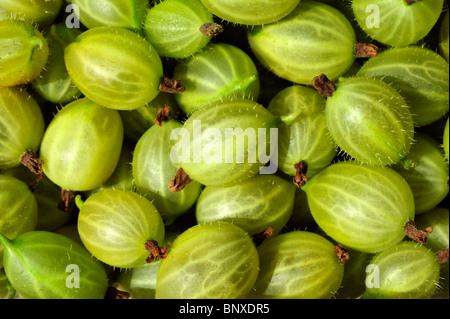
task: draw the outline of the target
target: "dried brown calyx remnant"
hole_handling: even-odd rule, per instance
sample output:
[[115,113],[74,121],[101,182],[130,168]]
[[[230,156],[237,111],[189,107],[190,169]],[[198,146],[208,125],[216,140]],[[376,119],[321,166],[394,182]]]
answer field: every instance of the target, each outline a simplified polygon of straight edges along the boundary
[[358,58],[367,58],[374,57],[378,56],[378,54],[380,50],[376,45],[372,44],[357,43],[355,47],[355,57]]
[[163,108],[161,108],[158,112],[156,117],[154,121],[158,126],[160,126],[163,124],[161,123],[170,119],[170,115],[171,109],[167,104],[164,104]]
[[407,236],[412,239],[421,244],[426,243],[427,239],[428,233],[432,233],[433,229],[432,227],[427,227],[426,230],[421,230],[417,228],[415,223],[413,221],[409,220],[404,226],[404,231]]
[[175,176],[169,183],[169,190],[172,192],[178,192],[184,189],[185,186],[189,184],[192,180],[186,172],[181,168],[177,171],[177,172]]
[[74,201],[75,195],[74,193],[75,192],[63,189],[61,191],[61,197],[60,201],[58,205],[58,208],[63,211],[68,212],[71,210]]
[[323,96],[327,98],[327,97],[331,97],[336,90],[336,87],[334,83],[328,79],[328,78],[325,74],[321,74],[321,75],[315,77],[312,82],[313,87]]
[[449,256],[449,248],[447,248],[445,249],[440,251],[436,253],[436,256],[438,260],[441,264],[448,262]]
[[185,91],[185,87],[181,85],[181,80],[169,79],[171,78],[164,77],[160,85],[160,91],[168,93],[182,93]]
[[273,228],[271,227],[266,227],[262,232],[258,233],[252,235],[252,239],[256,246],[259,246],[263,242],[274,234]]
[[350,259],[350,257],[348,253],[349,249],[348,248],[344,248],[341,244],[337,244],[334,249],[336,253],[340,263],[343,264]]
[[208,36],[216,36],[222,32],[223,32],[224,29],[222,25],[215,23],[211,22],[207,22],[207,23],[202,24],[199,29],[199,30],[203,35]]
[[416,2],[420,2],[423,0],[405,0],[406,4],[409,5],[410,5]]
[[115,287],[111,286],[110,285],[107,289],[105,296],[105,299],[130,299],[130,293],[120,290]]
[[156,241],[154,240],[148,240],[145,244],[145,249],[149,252],[149,256],[146,258],[146,262],[149,263],[158,259],[165,259],[167,256],[167,248],[165,247],[160,247]]
[[299,188],[303,187],[306,183],[308,179],[307,178],[306,174],[307,170],[307,165],[302,160],[294,165],[294,167],[296,171],[296,175],[293,179],[293,183]]
[[43,173],[42,168],[43,161],[40,159],[34,151],[30,150],[30,151],[25,152],[21,158],[21,163],[25,166],[32,172],[38,175],[40,175]]

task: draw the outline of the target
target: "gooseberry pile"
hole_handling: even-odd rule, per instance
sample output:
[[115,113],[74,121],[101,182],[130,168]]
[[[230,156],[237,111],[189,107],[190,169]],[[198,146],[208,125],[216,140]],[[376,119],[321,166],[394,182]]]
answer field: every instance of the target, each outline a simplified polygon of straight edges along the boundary
[[448,299],[449,210],[445,204],[449,191],[449,119],[448,8],[445,0],[403,0],[381,1],[349,0],[97,0],[1,0],[0,5],[0,298],[53,299],[195,299],[345,299],[416,299]]

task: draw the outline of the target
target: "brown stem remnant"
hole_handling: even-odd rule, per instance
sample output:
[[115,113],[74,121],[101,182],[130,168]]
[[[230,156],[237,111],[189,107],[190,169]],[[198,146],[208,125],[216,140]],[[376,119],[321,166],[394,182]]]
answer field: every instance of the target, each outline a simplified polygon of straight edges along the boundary
[[340,263],[343,264],[350,259],[350,257],[348,253],[349,249],[348,248],[344,248],[341,244],[338,244],[334,249],[336,253]]
[[203,35],[211,37],[212,36],[216,36],[222,32],[223,32],[224,29],[222,25],[215,23],[211,22],[207,22],[207,23],[202,24],[199,29],[199,30]]
[[68,212],[71,210],[74,200],[75,196],[74,192],[68,190],[62,189],[61,192],[61,199],[58,205],[58,209],[62,210],[63,211]]
[[123,291],[111,286],[110,285],[107,289],[105,296],[105,299],[130,299],[130,293]]
[[330,81],[326,75],[325,74],[321,74],[321,75],[315,77],[313,80],[312,84],[315,89],[323,96],[327,98],[327,97],[331,97],[336,90],[336,87],[334,83]]
[[423,1],[421,0],[405,0],[406,4],[409,5],[414,4],[412,3]]
[[306,183],[308,179],[307,178],[306,172],[307,170],[307,165],[302,160],[294,165],[294,167],[296,170],[296,175],[293,179],[293,183],[299,188],[303,187]]
[[380,51],[378,47],[373,44],[371,44],[357,43],[355,47],[355,57],[358,58],[369,58],[378,56],[379,51]]
[[160,247],[156,241],[154,240],[148,240],[145,244],[145,249],[149,252],[149,256],[146,258],[146,262],[149,263],[158,259],[165,259],[167,256],[167,248],[165,247]]
[[38,175],[40,175],[43,173],[42,168],[43,161],[40,159],[34,151],[31,150],[26,152],[25,153],[21,158],[21,163],[25,166],[32,172]]
[[172,192],[178,192],[184,189],[185,186],[189,184],[192,180],[181,167],[177,172],[174,178],[169,183],[169,190]]
[[34,190],[37,184],[42,180],[43,176],[43,174],[39,174],[37,179],[28,185],[29,190],[32,192],[34,192]]
[[182,93],[185,91],[185,87],[180,84],[181,82],[181,80],[170,79],[171,78],[164,77],[160,85],[160,91],[168,93]]
[[413,221],[409,220],[404,226],[404,231],[406,235],[407,236],[412,239],[421,244],[422,244],[426,243],[429,230],[431,233],[432,229],[433,228],[429,227],[428,226],[427,230],[421,230],[417,228],[415,223]]
[[274,232],[272,228],[271,227],[267,227],[262,232],[252,235],[252,239],[256,246],[259,246],[263,242],[274,234]]
[[170,115],[171,109],[167,104],[164,104],[163,108],[161,108],[158,112],[156,117],[154,121],[158,126],[162,126],[162,122],[164,122],[170,119]]
[[447,248],[445,249],[440,251],[436,253],[436,256],[438,260],[441,264],[448,262],[449,256],[449,248]]

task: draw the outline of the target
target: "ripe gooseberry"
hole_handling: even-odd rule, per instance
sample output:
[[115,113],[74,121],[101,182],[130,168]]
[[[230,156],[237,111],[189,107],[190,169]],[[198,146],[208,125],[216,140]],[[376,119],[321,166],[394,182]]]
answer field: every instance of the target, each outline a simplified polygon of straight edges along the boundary
[[89,197],[82,204],[78,195],[77,205],[80,210],[77,223],[79,235],[86,249],[101,261],[110,266],[122,268],[131,268],[139,266],[158,258],[165,257],[162,246],[165,234],[164,223],[158,211],[152,203],[144,197],[132,191],[108,188],[97,192]]
[[442,11],[444,0],[397,0],[377,2],[376,4],[370,3],[366,0],[352,0],[352,6],[355,18],[361,28],[370,36],[375,40],[390,46],[400,47],[415,43],[425,37],[431,30],[436,23]]
[[174,242],[170,252],[166,259],[162,261],[158,273],[156,288],[156,299],[235,299],[244,298],[251,290],[258,276],[259,258],[255,245],[249,235],[239,227],[230,223],[222,222],[209,223],[196,225],[183,232]]
[[141,107],[153,100],[160,91],[160,86],[163,76],[162,62],[158,54],[148,41],[132,31],[118,27],[97,27],[84,32],[65,48],[64,56],[67,70],[74,83],[85,96],[98,104],[112,109],[129,110]]
[[325,238],[317,234],[305,231],[291,231],[266,240],[257,248],[260,259],[260,272],[257,280],[248,298],[265,299],[328,299],[333,297],[340,286],[344,273],[344,264],[340,263],[335,251],[335,246]]
[[415,46],[407,46],[409,47],[391,48],[382,52],[376,57],[369,59],[360,69],[356,76],[361,76],[379,79],[388,84],[400,93],[411,110],[415,126],[421,126],[430,124],[441,118],[449,109],[449,64],[437,53],[427,48]]
[[439,39],[439,48],[440,54],[444,57],[447,62],[449,62],[449,12],[448,10],[445,14],[444,18],[441,23],[442,23],[440,28]]
[[161,56],[180,59],[186,58],[203,49],[211,40],[211,36],[216,35],[221,32],[223,28],[214,22],[212,13],[207,10],[200,0],[166,0],[156,4],[147,11],[143,28],[146,40],[150,42],[159,54]]
[[404,226],[407,222],[414,219],[414,200],[412,192],[408,184],[399,174],[389,167],[378,167],[361,164],[351,161],[332,164],[307,181],[302,188],[306,193],[311,213],[318,226],[329,236],[345,247],[368,253],[380,252],[400,242],[405,236]]
[[49,54],[49,50],[47,41],[40,31],[34,26],[24,22],[5,19],[0,19],[0,55],[2,58],[0,61],[0,87],[12,87],[28,83],[38,76],[46,64]]
[[39,0],[2,0],[0,4],[0,19],[8,18],[12,18],[16,20],[21,20],[28,21],[39,24],[41,26],[50,25],[57,17],[63,5],[63,0],[47,0],[43,1]]
[[[0,233],[0,241],[5,248],[4,265],[6,275],[11,284],[21,296],[27,299],[104,299],[108,283],[105,270],[101,263],[91,257],[90,253],[80,244],[60,234],[43,231],[29,231],[10,241]],[[69,276],[76,272],[77,276]]]

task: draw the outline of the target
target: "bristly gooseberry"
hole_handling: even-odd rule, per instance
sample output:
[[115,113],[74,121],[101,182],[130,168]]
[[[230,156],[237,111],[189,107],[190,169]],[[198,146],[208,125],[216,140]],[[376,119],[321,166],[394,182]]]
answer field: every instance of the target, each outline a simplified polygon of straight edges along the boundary
[[6,275],[11,284],[22,297],[29,299],[104,299],[108,283],[105,270],[101,263],[92,258],[91,254],[80,244],[62,235],[44,231],[31,231],[21,235],[11,241],[0,233],[0,241],[5,248],[4,265]]
[[[4,175],[0,175],[0,233],[12,240],[21,234],[34,230],[37,224],[38,216],[38,208],[36,198],[25,183],[14,177]],[[3,268],[3,252],[4,248],[0,243],[0,268]]]
[[210,42],[211,36],[219,34],[223,28],[214,22],[213,16],[199,0],[164,0],[156,4],[147,11],[143,28],[146,40],[149,41],[161,56],[180,59],[189,57],[206,46]]
[[295,85],[282,90],[271,99],[267,109],[274,115],[286,115],[297,112],[301,109],[301,114],[294,122],[289,125],[281,125],[278,130],[278,166],[284,173],[295,177],[297,173],[296,164],[302,161],[306,166],[306,176],[312,176],[330,164],[337,152],[333,139],[331,138],[326,125],[325,111],[326,101],[317,91],[312,88],[298,85]]
[[271,1],[263,0],[246,1],[232,0],[201,0],[204,5],[215,15],[221,19],[235,23],[247,25],[260,25],[273,23],[281,19],[290,13],[299,4],[300,0],[278,0],[275,6]]
[[437,53],[427,48],[415,46],[407,46],[409,47],[391,48],[382,52],[376,57],[371,58],[362,66],[357,75],[367,77],[379,79],[391,86],[401,94],[405,100],[406,104],[410,107],[414,122],[416,126],[421,126],[431,124],[445,115],[449,109],[449,64]]
[[[399,162],[409,151],[413,142],[414,130],[413,120],[410,109],[403,98],[394,88],[378,79],[356,77],[354,78],[340,79],[332,89],[326,103],[326,124],[331,136],[339,147],[350,156],[362,163],[378,166],[385,166]],[[318,76],[318,81],[326,82],[326,76]]]
[[431,30],[438,20],[442,11],[444,0],[403,0],[379,1],[376,3],[371,3],[366,0],[352,0],[352,6],[355,17],[360,27],[370,36],[375,40],[390,46],[400,47],[415,43],[425,37]]
[[175,241],[166,259],[162,261],[158,273],[156,288],[156,299],[235,299],[244,298],[251,290],[258,276],[259,258],[255,245],[249,235],[239,227],[230,223],[222,222],[213,222],[194,226],[183,232]]
[[362,297],[364,299],[429,299],[435,292],[439,281],[440,265],[434,253],[422,245],[412,242],[406,241],[398,244],[374,256],[370,262],[370,271],[367,272],[366,281],[366,290]]
[[[39,174],[39,169],[33,163],[33,159],[39,149],[44,132],[45,126],[44,118],[41,110],[35,99],[21,87],[5,88],[0,88],[0,169],[4,169],[18,166],[22,163]],[[34,153],[34,157],[29,155]],[[26,160],[31,158],[31,161]]]
[[449,168],[439,143],[425,133],[417,133],[415,136],[415,141],[408,154],[398,163],[392,166],[408,183],[413,193],[415,204],[415,213],[419,214],[427,212],[436,206],[446,197],[449,192],[448,180],[449,172]]
[[202,191],[196,205],[196,218],[198,223],[205,223],[215,221],[222,221],[232,223],[240,227],[251,235],[263,232],[269,227],[274,234],[278,234],[286,224],[292,214],[295,192],[295,186],[282,178],[275,175],[257,175],[239,184],[224,187],[220,186],[207,186]]
[[77,28],[68,29],[64,23],[59,23],[53,25],[47,29],[50,54],[46,66],[39,76],[34,79],[31,83],[36,92],[47,101],[57,104],[65,104],[82,96],[81,92],[74,84],[67,71],[64,60],[64,48],[78,36],[82,32]]
[[165,234],[164,223],[158,211],[152,203],[144,197],[132,191],[107,188],[92,195],[83,203],[77,201],[80,211],[77,223],[80,238],[89,252],[101,261],[113,267],[130,268],[140,266],[155,259],[164,258],[164,247],[160,247],[163,243]]
[[211,43],[202,50],[185,61],[180,61],[175,67],[172,78],[179,79],[186,90],[181,94],[176,94],[175,98],[179,106],[185,113],[189,115],[204,105],[217,100],[230,97],[236,97],[257,100],[260,90],[260,85],[258,72],[254,63],[247,53],[239,48],[229,44],[223,43]]
[[308,203],[312,214],[317,224],[326,234],[345,247],[364,252],[373,253],[385,250],[401,241],[405,236],[404,227],[407,222],[414,219],[414,200],[412,192],[408,184],[399,174],[389,167],[378,167],[361,164],[353,161],[332,164],[307,181],[302,188],[307,194]]
[[335,251],[335,245],[320,235],[304,231],[292,231],[267,239],[257,248],[260,259],[260,272],[257,280],[248,298],[267,299],[328,299],[333,297],[340,286],[344,273],[344,264],[340,263]]
[[38,76],[46,64],[48,59],[49,49],[47,41],[40,31],[34,26],[24,22],[5,19],[0,19],[0,57],[0,87],[11,87],[28,83]]
[[172,162],[186,174],[188,178],[180,178],[182,174],[173,180],[172,191],[180,191],[187,179],[194,180],[205,186],[214,185],[229,185],[243,181],[257,174],[262,166],[269,162],[271,155],[269,149],[271,142],[276,143],[275,137],[271,129],[275,129],[281,122],[280,118],[269,113],[266,108],[251,100],[236,98],[232,99],[228,98],[208,104],[195,112],[188,118],[181,128],[173,132],[171,139],[173,144],[170,150]]
[[140,33],[142,33],[142,26],[147,8],[148,8],[148,1],[144,0],[135,0],[131,1],[117,0],[98,0],[94,1],[86,0],[71,0],[71,3],[77,6],[79,10],[74,10],[75,13],[80,13],[78,17],[83,25],[90,29],[103,26],[112,27],[119,27]]
[[152,202],[158,210],[165,221],[166,226],[172,224],[175,218],[189,210],[196,202],[201,190],[201,184],[195,181],[191,182],[184,188],[182,192],[171,192],[168,187],[169,183],[177,173],[178,168],[171,162],[170,151],[170,137],[173,130],[180,128],[182,124],[174,120],[170,120],[161,122],[161,126],[154,125],[146,131],[138,141],[134,149],[132,161],[132,175],[138,192],[144,196]]
[[162,62],[158,54],[151,44],[142,37],[132,31],[118,27],[97,27],[84,32],[65,48],[64,56],[68,73],[76,85],[84,95],[96,103],[105,107],[122,110],[136,109],[153,100],[160,91],[160,86],[163,76]]
[[50,25],[57,17],[62,7],[64,0],[44,0],[46,1],[38,0],[2,0],[0,4],[0,19],[8,18],[12,18],[16,20],[21,20],[39,24],[41,26]]
[[254,27],[248,30],[248,39],[251,50],[262,64],[278,76],[298,84],[310,85],[314,77],[321,73],[325,73],[333,81],[344,74],[352,65],[355,59],[355,52],[356,38],[355,33],[350,23],[344,15],[336,9],[329,5],[315,1],[301,1],[292,13],[276,23]]
[[118,111],[100,106],[86,98],[82,98],[71,102],[60,110],[49,124],[43,136],[39,156],[43,162],[42,169],[45,175],[54,183],[66,191],[86,191],[94,189],[100,186],[109,178],[116,168],[120,156],[123,140],[123,125]]

